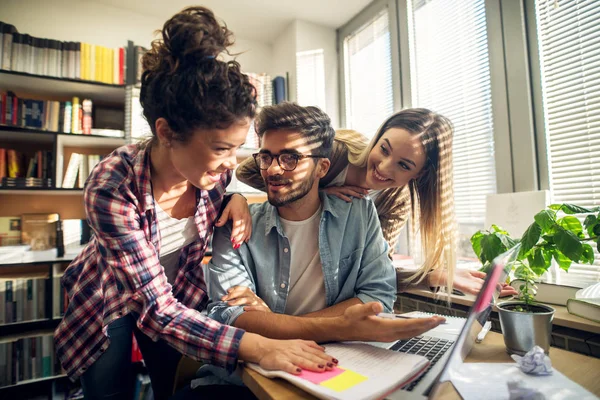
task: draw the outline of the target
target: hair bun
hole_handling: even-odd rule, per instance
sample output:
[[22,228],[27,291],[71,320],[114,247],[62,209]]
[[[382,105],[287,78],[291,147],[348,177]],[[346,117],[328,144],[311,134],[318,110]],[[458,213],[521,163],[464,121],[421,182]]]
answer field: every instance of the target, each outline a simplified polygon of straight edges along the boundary
[[153,42],[151,50],[145,54],[142,61],[144,69],[150,71],[161,69],[161,64],[168,63],[172,72],[180,66],[192,64],[196,66],[199,61],[215,59],[221,52],[227,52],[227,48],[234,43],[233,33],[224,25],[220,24],[212,11],[204,7],[195,6],[187,8],[176,14],[165,23],[162,29],[162,38]]

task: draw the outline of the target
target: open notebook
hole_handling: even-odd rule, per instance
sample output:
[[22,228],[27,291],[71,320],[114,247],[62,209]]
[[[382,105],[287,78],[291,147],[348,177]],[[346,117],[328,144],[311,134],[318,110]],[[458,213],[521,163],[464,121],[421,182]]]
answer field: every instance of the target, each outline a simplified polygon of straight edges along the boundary
[[376,399],[381,398],[416,379],[429,365],[429,361],[424,357],[416,355],[390,351],[363,343],[355,342],[335,343],[325,345],[327,353],[342,361],[340,365],[331,371],[320,373],[303,370],[300,375],[294,375],[281,371],[268,371],[255,364],[249,363],[249,367],[270,378],[282,378],[321,399],[337,399],[341,400]]

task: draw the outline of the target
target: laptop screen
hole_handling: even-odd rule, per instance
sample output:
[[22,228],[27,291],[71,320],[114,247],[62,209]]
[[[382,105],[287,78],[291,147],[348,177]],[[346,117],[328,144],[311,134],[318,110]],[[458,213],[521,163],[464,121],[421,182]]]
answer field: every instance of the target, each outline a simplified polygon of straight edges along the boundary
[[521,246],[517,246],[499,256],[494,260],[481,289],[470,311],[464,326],[447,360],[447,362],[434,384],[449,380],[452,368],[462,363],[471,350],[477,336],[491,313],[492,307],[499,297],[501,289],[501,283],[505,282],[510,270],[510,264],[516,257]]

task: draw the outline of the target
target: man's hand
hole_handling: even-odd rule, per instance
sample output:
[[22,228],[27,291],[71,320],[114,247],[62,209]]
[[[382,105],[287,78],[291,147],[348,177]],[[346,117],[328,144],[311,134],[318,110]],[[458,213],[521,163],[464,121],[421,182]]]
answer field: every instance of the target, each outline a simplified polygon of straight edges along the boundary
[[267,304],[249,288],[244,286],[236,286],[227,290],[227,294],[220,299],[225,302],[230,306],[245,306],[244,311],[256,311],[271,312],[271,311]]
[[393,319],[377,317],[377,315],[383,311],[383,306],[377,302],[369,302],[369,303],[352,306],[346,309],[341,319],[340,330],[340,340],[349,340],[372,341],[388,342],[415,337],[434,328],[445,321],[444,317],[435,316],[430,318],[408,319]]

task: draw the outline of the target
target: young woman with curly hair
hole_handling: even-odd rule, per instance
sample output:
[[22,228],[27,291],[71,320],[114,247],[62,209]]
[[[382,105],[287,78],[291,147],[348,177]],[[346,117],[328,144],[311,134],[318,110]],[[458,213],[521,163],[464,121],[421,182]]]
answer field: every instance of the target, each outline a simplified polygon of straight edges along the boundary
[[72,379],[80,378],[86,399],[128,399],[132,397],[131,338],[135,335],[149,372],[155,399],[165,399],[171,395],[176,367],[182,355],[231,370],[236,369],[238,359],[256,362],[267,368],[299,373],[300,367],[321,372],[334,362],[315,342],[272,340],[218,323],[201,314],[208,301],[201,263],[214,226],[233,220],[232,242],[237,247],[251,235],[251,219],[243,196],[225,194],[236,163],[236,151],[243,144],[256,108],[255,90],[236,61],[222,61],[219,57],[233,42],[232,33],[218,22],[211,11],[202,7],[190,7],[175,15],[164,24],[160,37],[143,57],[141,99],[144,115],[152,129],[153,139],[140,144],[121,147],[102,160],[87,179],[84,196],[87,218],[93,231],[93,239],[65,272],[62,282],[68,293],[69,306],[55,334],[57,354],[63,367]]

